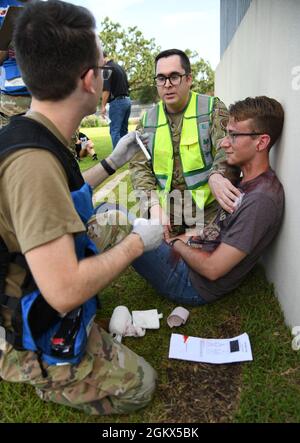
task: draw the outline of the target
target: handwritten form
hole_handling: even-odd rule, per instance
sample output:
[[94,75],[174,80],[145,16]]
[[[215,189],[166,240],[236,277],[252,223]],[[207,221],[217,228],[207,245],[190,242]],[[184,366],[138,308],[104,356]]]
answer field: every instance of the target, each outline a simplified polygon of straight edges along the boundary
[[177,334],[171,334],[169,353],[169,358],[199,362],[217,364],[231,363],[236,362],[251,361],[253,360],[250,342],[248,335],[245,333],[234,338],[222,339],[208,339]]

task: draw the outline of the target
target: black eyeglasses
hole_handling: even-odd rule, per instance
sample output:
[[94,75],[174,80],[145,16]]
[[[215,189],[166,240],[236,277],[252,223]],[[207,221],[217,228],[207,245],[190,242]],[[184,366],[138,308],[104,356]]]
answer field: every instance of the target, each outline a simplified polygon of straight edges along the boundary
[[88,68],[87,68],[81,76],[80,78],[83,79],[87,73],[90,69],[100,69],[102,73],[102,79],[104,80],[108,80],[110,77],[112,73],[112,69],[110,67],[106,66],[92,66]]
[[160,74],[154,77],[154,81],[156,85],[156,86],[161,87],[165,86],[167,80],[169,80],[169,81],[172,86],[176,86],[180,85],[182,81],[182,77],[190,75],[186,73],[182,74],[175,72],[168,76],[167,76]]
[[252,132],[250,133],[244,133],[230,132],[226,132],[225,138],[226,137],[228,137],[231,143],[235,143],[236,137],[243,136],[256,136],[265,134],[263,133]]

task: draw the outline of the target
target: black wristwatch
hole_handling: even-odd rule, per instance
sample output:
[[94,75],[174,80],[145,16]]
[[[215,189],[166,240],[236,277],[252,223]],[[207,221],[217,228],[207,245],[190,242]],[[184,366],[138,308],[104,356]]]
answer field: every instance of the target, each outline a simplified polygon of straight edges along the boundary
[[181,241],[182,243],[182,240],[178,238],[176,238],[174,239],[169,242],[169,246],[173,247],[176,241]]

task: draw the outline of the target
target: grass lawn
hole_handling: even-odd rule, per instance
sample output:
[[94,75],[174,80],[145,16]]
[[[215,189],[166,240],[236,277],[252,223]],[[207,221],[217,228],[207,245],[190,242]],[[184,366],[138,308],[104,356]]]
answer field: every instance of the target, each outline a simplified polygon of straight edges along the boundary
[[[183,327],[171,330],[166,323],[166,319],[175,305],[163,299],[140,277],[130,268],[101,294],[102,307],[101,316],[110,317],[116,305],[125,305],[131,310],[157,308],[164,316],[159,330],[148,330],[144,338],[125,338],[124,343],[141,355],[155,367],[158,373],[158,385],[153,402],[145,409],[129,416],[90,417],[72,409],[49,403],[43,403],[36,395],[33,388],[29,386],[0,382],[0,422],[51,422],[136,423],[181,423],[185,422],[194,423],[212,422],[221,423],[251,423],[300,422],[300,354],[291,350],[291,334],[286,326],[278,303],[274,295],[272,285],[267,282],[262,267],[257,266],[240,287],[222,300],[214,304],[198,308],[189,308],[190,316],[187,324]],[[245,332],[249,334],[254,360],[246,363],[226,365],[199,364],[168,359],[168,349],[171,332],[209,338],[228,338]],[[107,128],[92,128],[83,130],[95,143],[98,156],[102,159],[110,152],[111,144]],[[91,159],[83,159],[80,164],[82,170],[95,164]]]

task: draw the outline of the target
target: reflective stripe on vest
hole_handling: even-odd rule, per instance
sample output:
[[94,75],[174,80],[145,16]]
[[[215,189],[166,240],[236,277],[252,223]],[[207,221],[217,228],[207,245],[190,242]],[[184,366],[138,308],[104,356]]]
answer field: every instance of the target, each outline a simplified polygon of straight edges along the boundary
[[[183,123],[180,142],[180,155],[184,177],[187,188],[191,191],[194,201],[200,209],[209,204],[214,200],[207,182],[210,169],[213,163],[212,148],[209,130],[214,98],[209,96],[197,94],[192,92],[191,97],[183,118]],[[150,139],[148,145],[148,149],[152,158],[152,162],[154,173],[160,189],[165,191],[162,200],[162,204],[166,194],[171,190],[173,170],[173,148],[170,130],[162,101],[146,113],[143,119],[143,125],[146,132],[150,134]]]

